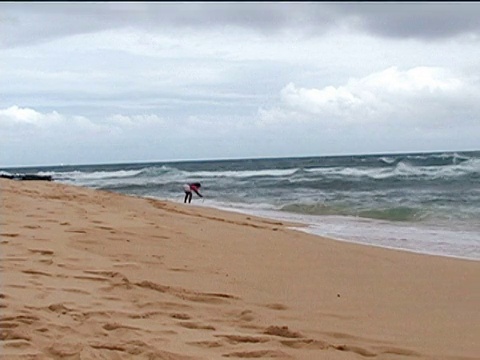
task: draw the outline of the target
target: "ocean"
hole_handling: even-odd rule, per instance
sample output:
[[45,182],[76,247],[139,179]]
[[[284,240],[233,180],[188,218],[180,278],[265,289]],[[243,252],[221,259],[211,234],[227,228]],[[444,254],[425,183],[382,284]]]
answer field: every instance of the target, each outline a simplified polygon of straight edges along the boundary
[[418,153],[286,158],[276,158],[136,163],[52,166],[2,169],[1,174],[25,174],[50,175],[57,182],[133,195],[183,203],[183,183],[200,181],[203,198],[194,195],[191,206],[206,206],[279,220],[292,221],[308,225],[297,230],[345,241],[427,254],[480,260],[480,151],[468,152]]

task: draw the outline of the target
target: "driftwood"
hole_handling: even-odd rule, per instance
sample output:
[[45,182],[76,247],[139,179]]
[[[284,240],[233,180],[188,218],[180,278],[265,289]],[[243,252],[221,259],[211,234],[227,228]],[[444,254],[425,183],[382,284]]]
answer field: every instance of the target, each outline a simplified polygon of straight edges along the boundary
[[0,174],[0,178],[4,178],[16,180],[30,180],[51,181],[53,180],[52,176],[48,175],[44,175],[24,174],[16,174],[14,175]]

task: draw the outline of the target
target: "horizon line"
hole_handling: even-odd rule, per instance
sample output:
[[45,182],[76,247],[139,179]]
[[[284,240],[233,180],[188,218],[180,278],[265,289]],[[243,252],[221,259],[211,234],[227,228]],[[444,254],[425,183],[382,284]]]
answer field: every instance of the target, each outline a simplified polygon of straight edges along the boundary
[[480,148],[475,150],[438,150],[416,151],[381,152],[361,153],[330,154],[322,155],[308,155],[286,156],[270,156],[227,158],[214,158],[192,159],[181,159],[159,160],[138,160],[109,162],[65,164],[64,163],[54,164],[30,165],[14,165],[0,166],[0,170],[11,169],[36,168],[43,167],[61,167],[90,166],[113,165],[139,164],[158,163],[175,163],[198,162],[232,161],[251,160],[263,160],[286,159],[317,158],[337,157],[360,156],[400,155],[423,154],[448,153],[462,153],[479,152]]

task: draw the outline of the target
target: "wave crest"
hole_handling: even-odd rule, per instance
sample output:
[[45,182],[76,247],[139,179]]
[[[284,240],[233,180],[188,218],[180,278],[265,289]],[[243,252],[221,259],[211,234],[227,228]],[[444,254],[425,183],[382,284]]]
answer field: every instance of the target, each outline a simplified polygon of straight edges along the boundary
[[330,205],[323,203],[312,203],[308,204],[304,203],[293,203],[282,206],[279,210],[283,211],[306,215],[316,215],[323,216],[327,215],[357,217],[369,219],[382,220],[404,222],[411,222],[420,221],[426,218],[428,213],[419,209],[404,206],[379,208],[361,209],[357,208],[353,205],[349,206],[337,205]]

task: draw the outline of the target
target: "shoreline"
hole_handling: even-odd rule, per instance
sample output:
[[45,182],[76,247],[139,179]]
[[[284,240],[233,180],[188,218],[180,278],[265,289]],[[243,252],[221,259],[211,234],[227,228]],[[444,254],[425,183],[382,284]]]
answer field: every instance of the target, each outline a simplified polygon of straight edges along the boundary
[[[269,219],[275,221],[282,221],[291,223],[291,230],[304,232],[310,235],[331,239],[329,240],[380,248],[396,251],[400,251],[422,255],[444,257],[472,261],[480,261],[480,257],[469,257],[466,255],[457,255],[445,252],[437,252],[419,249],[410,248],[398,246],[379,244],[372,241],[360,240],[346,237],[342,238],[342,234],[332,235],[325,231],[314,229],[318,226],[325,225],[323,221],[329,217],[329,216],[318,217],[317,222],[299,218],[305,218],[305,215],[289,214],[286,215],[276,210],[259,210],[211,205],[197,204],[192,202],[191,206],[196,206],[202,208],[208,208],[223,211]],[[367,222],[371,224],[377,224],[381,220],[367,219],[362,219],[362,222]],[[339,216],[330,216],[340,222],[352,220]],[[175,203],[180,203],[182,202],[152,197],[146,197],[161,201],[165,201]]]
[[480,351],[476,336],[480,319],[478,308],[480,293],[477,285],[480,266],[478,261],[420,254],[340,241],[289,229],[291,223],[204,207],[187,205],[58,183],[22,182],[0,179],[2,211],[2,279],[0,305],[2,309],[2,353],[13,359],[64,357],[117,359],[122,358],[217,359],[230,358],[329,359],[360,359],[368,356],[380,359],[415,358],[433,360],[474,359]]

